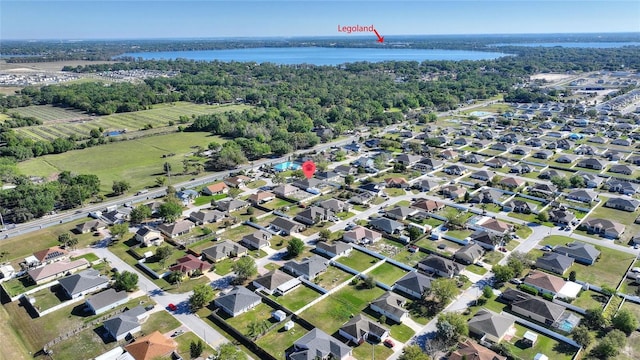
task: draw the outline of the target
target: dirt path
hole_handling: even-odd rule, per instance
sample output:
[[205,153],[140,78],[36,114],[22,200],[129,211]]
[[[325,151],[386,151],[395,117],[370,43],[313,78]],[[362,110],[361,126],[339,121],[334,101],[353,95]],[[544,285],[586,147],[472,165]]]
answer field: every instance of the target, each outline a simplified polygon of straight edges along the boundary
[[[29,357],[27,351],[9,326],[4,325],[0,327],[0,345],[0,360],[27,360]],[[3,306],[0,306],[0,324],[8,324],[9,320],[6,310]]]

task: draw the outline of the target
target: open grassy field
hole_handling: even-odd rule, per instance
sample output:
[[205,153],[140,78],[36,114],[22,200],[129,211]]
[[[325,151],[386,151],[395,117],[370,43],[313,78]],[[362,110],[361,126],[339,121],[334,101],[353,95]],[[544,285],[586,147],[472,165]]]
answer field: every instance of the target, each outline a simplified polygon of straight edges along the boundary
[[354,348],[352,353],[355,358],[359,360],[370,359],[376,358],[377,359],[386,359],[392,355],[393,350],[388,348],[381,344],[372,344],[368,342],[365,342]]
[[379,281],[389,286],[393,285],[395,282],[407,274],[407,271],[400,268],[400,267],[393,265],[389,263],[385,263],[381,265],[370,271],[367,275],[373,276],[375,280]]
[[284,325],[275,328],[259,339],[256,342],[259,346],[277,359],[284,359],[286,350],[293,345],[294,342],[306,334],[308,332],[298,324],[294,324],[294,327],[288,331],[284,329]]
[[522,344],[521,340],[525,333],[528,329],[518,324],[515,324],[516,330],[516,335],[507,343],[514,355],[515,355],[523,359],[533,359],[537,353],[541,353],[547,355],[549,359],[560,360],[571,360],[577,349],[569,345],[564,344],[542,334],[538,333],[538,338],[536,344],[532,347],[527,346]]
[[74,110],[70,110],[46,105],[26,107],[12,110],[22,115],[32,116],[43,121],[43,125],[20,128],[15,131],[36,140],[53,140],[59,137],[68,137],[73,134],[86,137],[92,129],[101,127],[106,131],[111,131],[127,129],[128,132],[142,129],[145,125],[149,124],[155,128],[159,128],[169,126],[169,122],[177,123],[180,116],[202,115],[230,111],[240,111],[249,107],[245,105],[231,105],[217,106],[179,102],[172,104],[154,104],[153,109],[127,113],[121,113],[105,116],[93,116]]
[[[600,286],[605,285],[616,287],[625,275],[628,268],[635,259],[634,255],[618,251],[603,247],[595,247],[602,252],[595,264],[588,266],[576,263],[574,263],[568,271],[576,271],[576,278],[580,280]],[[551,236],[544,239],[539,245],[563,245],[569,242],[578,241],[573,239],[562,236]]]
[[230,318],[226,319],[227,323],[242,333],[247,334],[249,330],[249,325],[253,322],[260,322],[273,320],[271,315],[274,309],[265,303],[261,303],[252,309],[240,315]]
[[363,271],[375,264],[379,259],[373,257],[360,251],[354,250],[347,256],[339,258],[337,261],[340,263],[350,267],[351,268],[358,271]]
[[273,299],[288,309],[292,311],[296,311],[300,309],[321,295],[319,292],[308,286],[304,285],[297,286],[297,288],[283,296],[272,297]]
[[[191,146],[199,146],[206,147],[210,142],[215,141],[222,144],[225,140],[207,133],[174,133],[126,141],[116,142],[91,148],[35,158],[18,164],[19,170],[24,174],[48,177],[66,170],[81,174],[94,174],[98,176],[101,182],[101,192],[110,193],[113,182],[117,180],[125,180],[130,183],[132,192],[147,187],[155,186],[155,178],[164,175],[162,165],[166,162],[171,163],[174,173],[171,177],[171,183],[188,180],[194,176],[178,174],[182,169],[182,162],[187,154],[192,152]],[[175,153],[177,155],[167,158],[162,158],[163,154]]]
[[323,288],[329,290],[343,283],[353,276],[350,274],[334,266],[329,266],[326,271],[318,276],[314,279],[314,283]]
[[[0,326],[0,344],[4,344],[0,350],[0,359],[6,359],[25,360],[28,358],[27,354],[28,352],[17,333],[17,329],[7,326]],[[0,323],[5,324],[9,324],[9,316],[3,306],[0,306]]]
[[203,352],[201,356],[206,357],[214,353],[214,349],[213,349],[206,343],[195,334],[192,332],[187,332],[183,334],[174,338],[174,339],[178,344],[177,352],[184,358],[190,358],[190,346],[191,342],[195,342],[202,341],[204,348]]

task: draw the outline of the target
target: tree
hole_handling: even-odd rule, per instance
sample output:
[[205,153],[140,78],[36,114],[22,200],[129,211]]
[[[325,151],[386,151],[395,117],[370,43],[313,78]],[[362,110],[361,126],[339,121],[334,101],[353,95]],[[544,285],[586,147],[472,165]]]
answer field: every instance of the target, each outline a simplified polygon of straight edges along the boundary
[[489,299],[493,297],[493,290],[490,286],[486,285],[485,285],[483,289],[483,296],[484,298]]
[[113,239],[121,239],[124,235],[128,233],[129,229],[128,223],[123,223],[119,224],[115,224],[110,227],[109,230]]
[[446,305],[457,293],[458,291],[455,280],[447,278],[438,278],[433,280],[431,286],[430,293],[437,302],[442,306]]
[[182,281],[183,277],[183,273],[179,271],[173,271],[169,273],[166,278],[168,283],[173,284],[179,283]]
[[167,245],[163,245],[165,246],[160,246],[156,251],[154,256],[161,264],[164,269],[165,262],[171,255],[173,252],[173,248]]
[[542,211],[537,215],[537,219],[541,222],[548,222],[549,220],[549,216],[547,212],[546,211]]
[[163,176],[158,176],[160,177],[156,177],[155,181],[157,186],[161,187],[166,185],[167,181],[167,178]]
[[288,255],[291,259],[297,256],[303,252],[305,245],[303,241],[297,238],[294,238],[289,241],[287,247]]
[[145,220],[151,217],[152,213],[151,209],[149,206],[143,205],[139,205],[132,210],[130,214],[130,218],[132,223],[136,224],[140,224],[141,223]]
[[242,192],[243,191],[237,188],[232,188],[234,187],[230,188],[229,189],[227,193],[228,196],[234,199],[238,197]]
[[638,328],[638,320],[634,314],[630,310],[623,308],[618,311],[611,321],[613,327],[624,332],[628,336],[634,331]]
[[203,340],[198,339],[198,341],[191,341],[190,344],[190,355],[192,359],[197,358],[201,355],[204,350],[204,345],[202,341]]
[[115,275],[114,288],[119,291],[125,291],[130,292],[134,291],[137,287],[138,280],[138,276],[136,273],[124,271]]
[[584,348],[587,348],[594,340],[594,335],[586,326],[580,325],[573,329],[571,334],[572,338]]
[[570,183],[568,179],[564,177],[557,176],[553,176],[550,180],[560,191],[570,186]]
[[164,173],[168,176],[170,176],[170,173],[172,169],[172,165],[168,162],[165,162],[163,165],[163,169]]
[[514,277],[514,272],[512,268],[506,265],[494,265],[492,268],[496,281],[496,282],[500,283],[504,283],[510,280]]
[[622,331],[618,330],[611,330],[596,346],[592,351],[595,356],[601,359],[606,359],[614,357],[618,355],[621,349],[623,349],[626,343],[626,336]]
[[467,336],[469,332],[466,318],[461,314],[454,312],[447,312],[439,315],[436,325],[438,337],[445,340],[446,343],[451,344],[455,343],[460,337]]
[[422,235],[422,231],[418,228],[414,226],[410,226],[407,231],[408,231],[408,234],[411,241],[414,241],[418,239]]
[[214,296],[214,292],[212,287],[207,284],[202,284],[194,286],[193,293],[189,299],[189,305],[192,312],[194,312],[202,308],[208,304],[213,300]]
[[574,281],[575,283],[576,277],[576,272],[577,271],[573,270],[569,273],[569,281]]
[[214,355],[215,360],[249,360],[246,354],[231,343],[225,343],[220,345],[217,349],[217,354]]
[[602,308],[598,307],[593,307],[595,308],[587,309],[583,319],[584,325],[593,330],[597,330],[603,327],[607,326],[607,320],[603,312]]
[[430,360],[429,356],[423,352],[419,345],[409,345],[404,347],[403,352],[398,359],[399,360]]
[[569,180],[571,187],[576,188],[583,188],[585,185],[585,181],[583,177],[578,175],[574,175],[570,177]]
[[254,276],[258,273],[257,268],[256,262],[253,258],[248,256],[244,256],[237,261],[232,265],[232,270],[236,273],[237,277],[236,279],[239,284]]
[[285,183],[286,179],[286,178],[283,173],[277,172],[279,173],[275,173],[272,179],[272,182],[275,184],[280,184]]
[[328,229],[324,229],[320,231],[319,234],[320,239],[327,241],[331,235],[331,231]]
[[365,277],[364,282],[364,287],[368,289],[372,289],[376,287],[376,282],[373,276],[372,275],[368,275],[370,276]]
[[159,206],[158,211],[158,215],[163,218],[167,222],[174,222],[182,213],[183,208],[181,204],[174,202],[165,202]]
[[120,195],[124,193],[130,189],[130,184],[126,181],[114,181],[112,186],[112,190],[115,195]]
[[61,244],[62,245],[66,247],[69,242],[71,239],[71,234],[67,232],[65,233],[63,233],[58,236],[58,240]]
[[355,179],[356,178],[352,175],[346,175],[344,181],[346,186],[347,185],[349,188],[354,183]]

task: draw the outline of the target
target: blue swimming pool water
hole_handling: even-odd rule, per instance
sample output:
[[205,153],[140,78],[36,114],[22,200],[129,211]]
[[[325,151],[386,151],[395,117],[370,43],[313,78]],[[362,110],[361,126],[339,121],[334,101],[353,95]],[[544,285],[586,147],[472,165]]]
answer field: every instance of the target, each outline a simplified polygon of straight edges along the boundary
[[558,329],[567,332],[571,332],[574,326],[570,321],[564,320],[558,325]]
[[494,113],[483,111],[474,111],[470,113],[470,115],[475,116],[486,116],[491,115]]
[[293,162],[284,162],[274,166],[274,170],[281,172],[289,170],[298,170],[302,167],[300,165]]

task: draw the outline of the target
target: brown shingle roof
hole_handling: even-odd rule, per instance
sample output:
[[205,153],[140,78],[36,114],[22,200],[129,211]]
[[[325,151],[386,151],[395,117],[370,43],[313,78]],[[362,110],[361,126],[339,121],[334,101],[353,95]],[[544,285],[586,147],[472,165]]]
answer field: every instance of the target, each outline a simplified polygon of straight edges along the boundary
[[176,350],[178,344],[174,340],[166,338],[159,331],[155,331],[149,335],[140,338],[130,344],[125,346],[125,348],[134,359],[139,360],[150,360],[165,356]]

